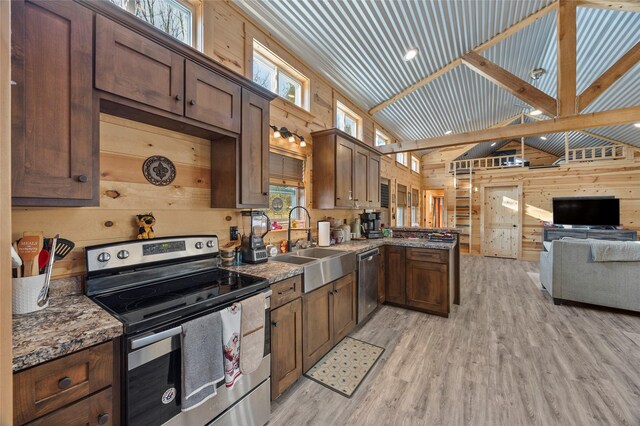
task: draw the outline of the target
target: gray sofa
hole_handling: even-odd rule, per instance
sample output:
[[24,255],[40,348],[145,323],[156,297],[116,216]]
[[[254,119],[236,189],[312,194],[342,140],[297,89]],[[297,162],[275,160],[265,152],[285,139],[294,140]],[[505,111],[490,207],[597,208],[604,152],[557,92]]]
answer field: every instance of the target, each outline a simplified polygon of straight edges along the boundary
[[553,298],[554,303],[558,304],[565,300],[636,311],[640,311],[640,261],[593,261],[590,239],[583,240],[567,238],[553,241],[548,251],[543,251],[540,256],[540,281]]

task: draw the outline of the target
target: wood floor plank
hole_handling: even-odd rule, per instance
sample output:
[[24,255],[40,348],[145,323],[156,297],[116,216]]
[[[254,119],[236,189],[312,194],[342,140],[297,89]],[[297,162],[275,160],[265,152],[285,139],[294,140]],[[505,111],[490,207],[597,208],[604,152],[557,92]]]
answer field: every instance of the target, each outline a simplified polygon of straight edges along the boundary
[[350,400],[304,377],[273,404],[270,425],[603,425],[640,425],[640,316],[582,306],[554,305],[549,297],[532,282],[527,272],[538,272],[538,264],[531,262],[463,255],[461,262],[463,304],[456,307],[448,319],[388,306],[380,308],[370,321],[353,333],[353,337],[384,347],[385,352]]

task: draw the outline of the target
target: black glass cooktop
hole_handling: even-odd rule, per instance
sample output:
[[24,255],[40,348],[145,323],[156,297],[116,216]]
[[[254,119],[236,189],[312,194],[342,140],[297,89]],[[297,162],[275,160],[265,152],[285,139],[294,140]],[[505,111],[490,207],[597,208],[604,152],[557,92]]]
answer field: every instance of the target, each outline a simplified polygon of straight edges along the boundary
[[235,300],[268,287],[268,281],[263,279],[219,269],[215,269],[171,278],[138,287],[125,289],[92,297],[93,300],[104,307],[124,324],[125,333],[132,333],[172,321],[179,320],[184,320],[191,315],[228,304]]

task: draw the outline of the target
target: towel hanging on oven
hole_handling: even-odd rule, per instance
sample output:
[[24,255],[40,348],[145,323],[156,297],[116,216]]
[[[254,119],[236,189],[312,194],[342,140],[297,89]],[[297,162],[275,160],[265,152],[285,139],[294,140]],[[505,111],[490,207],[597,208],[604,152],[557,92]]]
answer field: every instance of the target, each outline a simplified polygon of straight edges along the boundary
[[241,336],[240,369],[243,374],[249,374],[255,371],[259,367],[264,355],[265,335],[265,296],[263,292],[241,302],[242,309],[241,316]]
[[233,305],[225,309],[220,312],[222,321],[222,336],[224,355],[224,369],[225,383],[227,388],[232,388],[241,376],[240,365],[241,329],[241,305],[235,302]]

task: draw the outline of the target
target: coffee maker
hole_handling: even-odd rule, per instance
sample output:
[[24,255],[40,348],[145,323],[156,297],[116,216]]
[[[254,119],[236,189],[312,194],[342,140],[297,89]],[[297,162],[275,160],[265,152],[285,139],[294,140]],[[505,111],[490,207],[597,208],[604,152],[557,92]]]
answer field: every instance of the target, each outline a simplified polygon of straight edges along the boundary
[[[253,264],[267,262],[268,257],[263,237],[270,231],[270,221],[267,215],[262,211],[256,211],[250,210],[242,212],[243,230],[243,234],[241,240],[240,250],[243,262]],[[249,234],[245,234],[248,228]]]
[[367,212],[360,214],[361,228],[362,232],[365,237],[369,239],[382,238],[383,236],[381,229],[381,212]]

